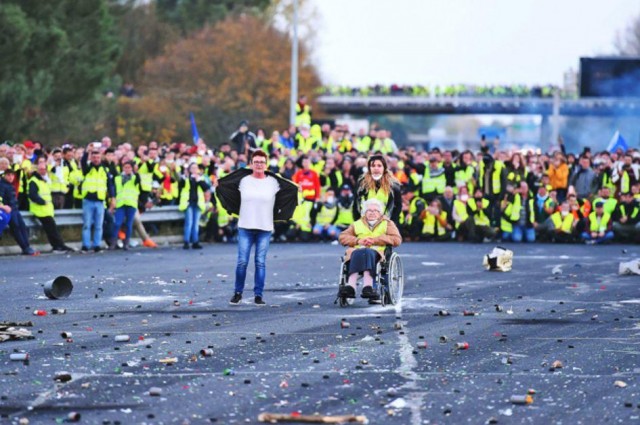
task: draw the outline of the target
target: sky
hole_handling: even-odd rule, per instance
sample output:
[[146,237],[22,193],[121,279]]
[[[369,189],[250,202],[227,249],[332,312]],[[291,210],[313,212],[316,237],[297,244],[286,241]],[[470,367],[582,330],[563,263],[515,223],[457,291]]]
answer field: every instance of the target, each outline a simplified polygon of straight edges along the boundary
[[640,0],[307,0],[317,13],[312,57],[319,70],[324,83],[354,86],[378,84],[422,84],[427,86],[450,84],[552,84],[562,86],[565,72],[571,68],[578,70],[580,57],[613,54],[615,50],[614,42],[618,33],[622,33],[640,13]]

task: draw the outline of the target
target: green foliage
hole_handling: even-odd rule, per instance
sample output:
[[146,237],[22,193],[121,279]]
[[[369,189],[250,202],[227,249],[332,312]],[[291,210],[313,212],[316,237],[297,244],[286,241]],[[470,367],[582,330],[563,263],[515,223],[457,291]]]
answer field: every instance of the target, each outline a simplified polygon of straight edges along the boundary
[[[0,138],[20,141],[29,137],[56,146],[65,141],[82,142],[108,134],[120,141],[143,142],[153,138],[164,141],[190,138],[188,112],[195,112],[201,133],[215,144],[225,139],[242,118],[269,128],[280,128],[288,122],[290,42],[288,33],[274,27],[274,14],[278,14],[287,1],[269,0],[153,0],[146,2],[135,0],[0,0]],[[309,93],[320,84],[303,48],[301,52],[300,89]],[[123,82],[133,82],[141,98],[117,97]]]
[[25,137],[37,137],[43,140],[66,136],[49,127],[48,122],[60,120],[69,108],[81,107],[84,103],[93,101],[96,91],[100,89],[110,75],[119,54],[119,48],[112,29],[113,23],[108,11],[106,0],[49,0],[45,2],[36,0],[4,0],[0,5],[0,50],[3,60],[0,64],[0,114],[4,117],[0,124],[0,136],[19,140]]
[[173,25],[177,28],[184,34],[201,28],[207,24],[211,25],[226,18],[230,13],[241,11],[252,11],[263,12],[270,4],[270,0],[156,0],[158,12],[163,20]]
[[117,63],[115,71],[123,81],[136,84],[140,80],[142,68],[146,60],[160,55],[167,44],[174,41],[178,38],[178,30],[170,24],[160,20],[158,15],[156,6],[154,2],[140,4],[135,0],[126,0],[117,2],[111,6],[111,12],[116,22],[118,35],[122,53]]

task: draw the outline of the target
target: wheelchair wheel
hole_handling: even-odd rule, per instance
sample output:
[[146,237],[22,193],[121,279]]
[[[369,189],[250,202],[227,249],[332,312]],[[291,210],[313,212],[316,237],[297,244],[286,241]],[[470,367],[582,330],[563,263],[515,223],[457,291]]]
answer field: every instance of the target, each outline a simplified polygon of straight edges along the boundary
[[389,304],[396,305],[401,301],[404,285],[404,274],[402,262],[398,254],[393,252],[389,260],[387,285],[388,283],[388,298]]
[[[339,292],[341,287],[347,284],[348,275],[347,274],[347,262],[343,261],[340,268],[339,283]],[[338,296],[338,302],[341,307],[346,307],[352,305],[356,299]]]
[[389,302],[387,286],[383,284],[379,284],[379,291],[380,303],[382,307],[385,307],[388,302]]

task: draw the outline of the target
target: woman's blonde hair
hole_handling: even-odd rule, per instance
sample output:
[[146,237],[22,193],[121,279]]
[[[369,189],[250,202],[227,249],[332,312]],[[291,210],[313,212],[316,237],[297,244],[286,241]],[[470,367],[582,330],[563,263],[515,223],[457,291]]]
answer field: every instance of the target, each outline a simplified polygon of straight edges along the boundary
[[385,194],[389,194],[392,189],[392,185],[398,183],[398,180],[389,172],[386,161],[382,155],[373,155],[368,158],[367,165],[367,173],[364,174],[362,185],[366,190],[367,192],[371,190],[375,191],[377,189],[376,184],[377,183],[373,178],[371,174],[371,166],[374,161],[380,161],[383,166],[383,173],[382,177],[379,181],[380,185],[380,189],[382,189]]

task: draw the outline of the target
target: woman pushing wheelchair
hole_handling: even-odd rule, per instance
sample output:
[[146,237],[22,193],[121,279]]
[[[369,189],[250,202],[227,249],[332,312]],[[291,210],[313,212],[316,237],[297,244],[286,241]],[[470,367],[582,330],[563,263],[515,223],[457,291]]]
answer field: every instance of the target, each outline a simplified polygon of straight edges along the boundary
[[377,275],[378,263],[388,261],[386,257],[387,247],[396,247],[401,244],[402,238],[396,225],[388,218],[383,215],[384,205],[378,199],[372,198],[363,203],[363,216],[352,224],[340,234],[339,241],[342,245],[347,247],[343,265],[348,271],[348,278],[345,284],[341,284],[338,295],[340,299],[356,298],[356,286],[360,273],[363,277],[363,285],[361,297],[374,301],[379,300],[379,294],[374,289],[374,280],[379,278]]

